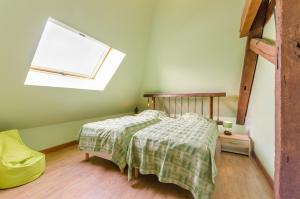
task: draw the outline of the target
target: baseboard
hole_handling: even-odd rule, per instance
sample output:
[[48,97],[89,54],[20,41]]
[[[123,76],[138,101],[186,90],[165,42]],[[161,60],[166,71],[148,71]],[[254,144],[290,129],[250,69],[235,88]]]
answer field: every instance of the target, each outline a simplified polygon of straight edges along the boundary
[[75,140],[73,141],[59,145],[49,148],[39,151],[41,152],[45,154],[46,154],[60,150],[67,147],[76,145],[78,142],[79,141]]
[[265,168],[261,162],[258,157],[255,153],[256,152],[252,151],[252,156],[258,166],[267,180],[268,183],[273,190],[274,186],[274,182],[271,176],[270,176]]

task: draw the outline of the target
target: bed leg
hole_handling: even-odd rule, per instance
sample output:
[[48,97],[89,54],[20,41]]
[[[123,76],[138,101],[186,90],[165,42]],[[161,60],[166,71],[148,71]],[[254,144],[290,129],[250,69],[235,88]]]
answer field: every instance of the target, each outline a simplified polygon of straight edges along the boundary
[[134,176],[136,180],[139,176],[139,169],[138,168],[134,168]]
[[88,161],[89,159],[89,153],[85,153],[85,160]]

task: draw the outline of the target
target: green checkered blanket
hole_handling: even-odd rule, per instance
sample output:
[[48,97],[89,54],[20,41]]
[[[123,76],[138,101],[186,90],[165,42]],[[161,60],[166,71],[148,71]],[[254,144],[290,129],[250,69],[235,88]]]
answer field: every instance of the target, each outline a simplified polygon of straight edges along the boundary
[[159,181],[166,183],[174,183],[192,192],[194,198],[201,199],[210,199],[214,186],[214,178],[217,173],[214,159],[216,143],[218,135],[218,131],[216,122],[202,118],[189,120],[184,119],[166,120],[141,130],[135,134],[132,138],[128,148],[127,161],[129,168],[128,174],[129,180],[132,178],[132,169],[137,167],[142,174],[154,174],[158,176]]
[[137,131],[150,125],[160,121],[157,117],[139,116],[126,116],[120,118],[110,119],[98,122],[90,123],[83,125],[80,131],[79,138],[79,142],[78,149],[82,151],[105,152],[111,154],[113,162],[118,165],[120,169],[124,169],[126,165],[126,156],[129,143],[132,137]]

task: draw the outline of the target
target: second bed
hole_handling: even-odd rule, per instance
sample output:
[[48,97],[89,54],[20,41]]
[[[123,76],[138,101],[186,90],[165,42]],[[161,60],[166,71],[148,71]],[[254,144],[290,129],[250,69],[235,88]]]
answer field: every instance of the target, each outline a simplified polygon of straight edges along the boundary
[[218,136],[218,129],[215,121],[194,115],[187,114],[179,119],[167,120],[161,122],[150,126],[139,131],[133,136],[129,145],[127,154],[128,174],[129,179],[131,179],[134,168],[138,169],[141,174],[155,174],[158,178],[160,182],[176,184],[181,187],[188,190],[193,194],[194,198],[200,199],[209,199],[214,187],[214,179],[217,173],[214,156],[215,154],[216,143]]

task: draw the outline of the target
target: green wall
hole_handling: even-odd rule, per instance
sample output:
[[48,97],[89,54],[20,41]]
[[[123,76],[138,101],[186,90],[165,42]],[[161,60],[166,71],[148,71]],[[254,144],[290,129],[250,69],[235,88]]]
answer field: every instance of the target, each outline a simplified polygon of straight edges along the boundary
[[22,138],[22,139],[27,145],[33,149],[37,150],[41,150],[53,147],[62,144],[77,140],[80,128],[81,128],[83,124],[91,122],[100,121],[105,119],[123,116],[125,115],[113,115],[115,116],[110,116],[97,118],[87,119],[78,121],[74,121],[63,123],[46,126],[32,128],[28,129],[24,129],[20,130],[20,134]]
[[[263,58],[259,57],[252,89],[250,101],[246,120],[246,124],[251,136],[254,142],[254,148],[255,152],[262,163],[271,177],[274,177],[274,173],[275,165],[274,167],[275,151],[275,66]],[[276,38],[275,21],[273,17],[270,21],[265,28],[264,33],[264,37],[273,40],[277,39]]]
[[[159,0],[155,8],[148,54],[144,77],[142,92],[184,92],[225,91],[229,97],[222,101],[221,108],[221,112],[222,116],[231,117],[236,117],[237,99],[239,90],[244,52],[245,40],[239,38],[239,29],[241,14],[244,2],[239,0],[224,1],[210,0],[190,0],[186,1],[178,0]],[[145,100],[140,100],[140,107],[147,103]]]
[[[153,1],[147,0],[129,0],[125,1],[113,0],[41,0],[0,0],[0,25],[1,29],[0,46],[0,112],[0,130],[15,128],[21,129],[85,119],[129,112],[133,111],[139,97],[143,70],[147,50],[152,15]],[[56,88],[27,86],[23,85],[32,59],[45,24],[49,16],[50,16],[125,53],[126,57],[116,73],[104,91],[94,91]]]

